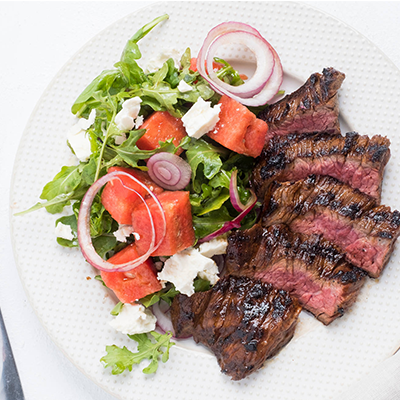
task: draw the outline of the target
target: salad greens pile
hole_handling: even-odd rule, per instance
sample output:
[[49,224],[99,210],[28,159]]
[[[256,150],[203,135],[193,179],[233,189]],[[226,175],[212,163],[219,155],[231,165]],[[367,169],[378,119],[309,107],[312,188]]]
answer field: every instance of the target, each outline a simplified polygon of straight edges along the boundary
[[[105,175],[111,166],[131,167],[147,170],[145,160],[154,154],[160,152],[176,153],[180,147],[184,150],[181,156],[188,162],[192,170],[192,179],[186,190],[190,191],[193,221],[196,238],[200,239],[221,228],[225,222],[230,221],[239,214],[230,203],[229,185],[232,172],[238,169],[238,192],[242,202],[246,203],[251,194],[246,188],[253,165],[254,159],[233,152],[214,142],[206,136],[200,139],[184,138],[177,147],[170,140],[160,143],[156,150],[140,150],[135,144],[145,133],[144,129],[131,130],[122,144],[117,144],[115,138],[122,134],[116,125],[115,118],[125,100],[138,96],[142,99],[140,114],[145,118],[155,111],[167,111],[175,117],[182,117],[200,97],[215,105],[220,97],[199,74],[190,69],[191,55],[188,47],[180,59],[181,68],[176,67],[173,59],[168,59],[157,72],[145,73],[137,62],[141,57],[138,42],[160,23],[169,17],[164,14],[143,27],[127,42],[120,59],[113,67],[100,73],[81,93],[72,106],[71,111],[76,117],[88,119],[91,112],[95,112],[95,121],[87,131],[90,141],[92,153],[88,160],[72,166],[63,166],[53,179],[45,185],[40,196],[42,201],[18,215],[44,208],[50,213],[57,214],[70,207],[71,213],[58,218],[55,222],[70,226],[73,236],[72,240],[57,238],[59,244],[66,247],[77,247],[77,220],[82,199],[89,187],[99,178]],[[128,336],[138,342],[138,353],[134,354],[125,348],[121,349],[116,346],[107,346],[108,355],[102,358],[106,366],[112,367],[112,374],[122,373],[126,369],[131,370],[134,363],[138,363],[146,357],[152,362],[143,372],[150,373],[157,369],[160,348],[166,349],[161,359],[166,362],[171,345],[170,334],[161,335],[151,331],[151,338],[146,334]],[[99,255],[106,259],[124,247],[127,243],[119,243],[113,233],[119,228],[118,224],[105,209],[101,202],[100,192],[91,206],[90,228],[94,246]],[[225,60],[217,59],[224,66],[219,72],[221,79],[235,86],[243,83],[237,72]],[[147,307],[162,299],[170,303],[177,292],[174,287],[169,287],[141,300]],[[257,213],[253,210],[242,220],[242,228],[247,228],[254,223]],[[195,283],[196,291],[208,290],[210,286],[208,281],[197,279]],[[182,93],[176,88],[182,80],[191,86],[191,91]]]

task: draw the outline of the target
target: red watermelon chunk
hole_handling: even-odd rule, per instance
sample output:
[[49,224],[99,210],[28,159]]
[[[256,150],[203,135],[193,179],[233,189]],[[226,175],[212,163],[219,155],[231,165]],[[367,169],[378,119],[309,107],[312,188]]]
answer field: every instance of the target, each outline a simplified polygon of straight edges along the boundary
[[[142,150],[153,150],[159,147],[159,141],[164,142],[170,139],[173,139],[173,145],[178,146],[180,142],[187,134],[181,119],[174,117],[166,111],[157,111],[147,118],[144,123],[140,127],[140,129],[146,129],[146,133],[136,142],[137,147]],[[179,149],[176,154],[180,154],[183,150]]]
[[207,133],[209,137],[229,149],[238,153],[253,157],[259,156],[264,146],[266,134],[268,130],[268,126],[266,122],[259,119],[250,111],[244,106],[238,102],[226,96],[222,96],[219,102],[221,106],[220,118],[213,130]]
[[[142,298],[149,294],[154,293],[162,289],[161,284],[157,278],[156,272],[152,261],[149,259],[142,264],[128,272],[113,272],[101,271],[101,276],[106,286],[112,290],[120,301],[124,303],[130,303]],[[121,264],[133,260],[139,257],[135,243],[132,243],[116,254],[108,260],[110,263]]]
[[[163,191],[158,198],[164,210],[166,219],[166,234],[159,248],[152,253],[152,256],[170,256],[179,252],[193,245],[195,241],[195,235],[192,223],[191,205],[189,199],[189,192],[183,191]],[[135,233],[139,234],[140,238],[136,243],[139,254],[144,254],[148,250],[151,240],[151,232],[149,216],[144,204],[136,208],[132,214],[132,225]],[[155,224],[156,238],[156,243],[158,243],[160,235],[162,234],[163,224],[160,210],[152,199],[147,200]]]
[[[143,202],[138,195],[123,186],[120,181],[114,180],[107,183],[104,188],[101,197],[102,204],[112,217],[114,219],[120,224],[126,224],[130,225],[132,220],[132,213],[135,207]],[[151,191],[157,195],[163,191],[163,189],[154,183],[150,178],[147,172],[131,168],[115,167],[111,167],[108,171],[109,173],[115,171],[122,171],[131,175],[147,186]],[[148,196],[148,192],[141,186],[127,177],[121,176],[120,178],[124,185],[135,190],[143,197]]]

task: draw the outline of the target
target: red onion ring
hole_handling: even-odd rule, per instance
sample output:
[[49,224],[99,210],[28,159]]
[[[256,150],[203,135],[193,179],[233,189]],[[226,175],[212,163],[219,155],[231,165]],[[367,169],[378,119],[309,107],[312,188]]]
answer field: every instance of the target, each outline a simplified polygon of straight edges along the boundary
[[248,202],[245,209],[235,218],[231,221],[229,221],[225,222],[223,226],[219,229],[201,239],[198,240],[198,243],[201,243],[209,241],[235,228],[240,228],[240,224],[244,217],[252,210],[258,200],[255,196],[254,199],[250,199],[253,200]]
[[[114,171],[97,180],[87,191],[82,200],[79,212],[77,229],[79,246],[85,259],[94,267],[100,270],[107,271],[124,272],[132,270],[147,260],[150,256],[160,245],[166,234],[166,223],[165,214],[161,204],[158,199],[147,186],[128,173],[121,171]],[[94,247],[90,233],[90,212],[91,206],[96,195],[99,191],[106,183],[117,178],[125,188],[134,192],[143,202],[148,212],[151,226],[151,231],[152,239],[148,251],[144,254],[136,259],[122,264],[114,264],[106,261],[98,255]],[[155,241],[156,235],[154,221],[149,206],[143,197],[135,190],[124,185],[119,176],[124,176],[132,180],[137,184],[144,188],[153,199],[160,210],[163,221],[163,232],[159,241],[156,245]]]
[[[240,97],[249,98],[261,92],[273,72],[275,64],[275,58],[270,46],[261,36],[257,36],[251,33],[240,31],[230,32],[221,35],[213,41],[208,50],[206,62],[209,79],[221,90],[223,89],[227,93],[234,94]],[[257,62],[257,68],[253,76],[243,84],[238,86],[232,86],[219,79],[213,68],[213,61],[219,47],[231,43],[246,45],[254,54]]]
[[[197,59],[197,68],[199,73],[209,83],[213,90],[220,94],[224,94],[247,106],[259,106],[265,104],[274,97],[279,90],[283,80],[283,71],[280,59],[278,55],[271,45],[265,40],[257,30],[247,24],[236,22],[225,22],[212,29],[207,36],[199,52]],[[232,92],[232,88],[236,88],[244,87],[246,83],[237,87],[232,86],[227,90],[221,85],[222,81],[220,80],[216,82],[209,76],[207,69],[213,73],[213,69],[206,68],[206,61],[212,65],[212,58],[209,53],[209,49],[217,38],[230,32],[234,32],[253,35],[261,39],[264,43],[265,48],[273,54],[274,64],[272,75],[264,77],[264,85],[260,85],[260,91],[251,97],[240,96]]]
[[153,314],[154,314],[157,319],[157,325],[164,333],[169,332],[170,332],[174,335],[175,334],[172,322],[170,315],[170,307],[163,308],[162,304],[159,303],[164,302],[167,306],[169,305],[162,300],[158,303],[153,304],[152,309]]
[[[231,175],[230,183],[229,188],[230,196],[230,200],[232,205],[235,209],[236,211],[241,212],[246,209],[247,205],[245,205],[241,202],[239,194],[237,188],[237,176],[238,170],[234,170]],[[251,195],[251,196],[249,200],[248,199],[248,204],[253,202],[256,198],[256,197],[255,193],[251,190],[250,189]]]
[[147,162],[148,172],[152,180],[164,189],[171,190],[182,190],[189,184],[192,172],[190,165],[180,157],[174,154],[166,152],[162,152],[156,154],[149,158]]

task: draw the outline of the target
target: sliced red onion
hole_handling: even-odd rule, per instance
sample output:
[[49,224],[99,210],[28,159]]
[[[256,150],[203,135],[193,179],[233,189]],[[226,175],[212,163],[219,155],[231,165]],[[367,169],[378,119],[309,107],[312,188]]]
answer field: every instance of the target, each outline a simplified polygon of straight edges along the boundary
[[[157,319],[157,325],[164,333],[169,332],[171,332],[174,336],[174,330],[170,315],[170,308],[167,303],[162,300],[159,301],[161,302],[153,304],[152,309],[153,313]],[[164,306],[166,305],[167,307]]]
[[182,190],[189,184],[192,172],[190,165],[180,157],[174,154],[166,152],[162,152],[156,154],[149,158],[147,162],[148,172],[152,180],[164,189],[171,190]]
[[[237,176],[238,170],[234,170],[231,175],[230,183],[229,188],[230,196],[230,200],[232,204],[236,211],[241,212],[246,209],[247,205],[245,205],[241,202],[239,194],[237,188]],[[249,200],[248,199],[248,203],[252,203],[255,199],[256,201],[256,196],[254,192],[250,190],[251,194],[251,196]]]
[[[131,175],[122,171],[114,171],[97,180],[88,190],[82,200],[79,213],[77,230],[78,236],[78,241],[84,258],[94,267],[100,270],[107,271],[117,271],[124,272],[129,271],[140,265],[147,260],[154,251],[158,248],[165,236],[166,232],[166,223],[165,214],[161,204],[158,199],[148,187]],[[108,182],[113,180],[119,180],[124,187],[138,195],[138,196],[144,204],[148,213],[151,227],[151,232],[148,233],[152,235],[151,242],[148,251],[144,254],[136,259],[122,264],[114,264],[106,261],[98,255],[94,247],[90,233],[90,212],[91,206],[96,195],[103,186]],[[155,243],[156,235],[154,221],[149,206],[143,197],[135,190],[124,185],[119,176],[126,177],[143,187],[146,191],[153,199],[160,210],[163,222],[163,231],[157,244]]]
[[[207,80],[210,85],[217,93],[226,95],[247,106],[259,106],[265,104],[276,95],[283,81],[283,69],[279,57],[273,48],[261,35],[257,30],[246,24],[235,22],[227,22],[219,25],[212,29],[207,36],[199,52],[197,59],[197,68],[202,77]],[[213,56],[215,53],[217,45],[213,46],[213,42],[221,36],[233,32],[243,35],[243,39],[248,38],[252,35],[262,40],[264,46],[259,49],[260,53],[256,52],[257,65],[256,74],[258,79],[253,81],[252,77],[248,82],[252,81],[252,87],[245,95],[238,95],[237,90],[243,90],[246,84],[235,87],[231,86],[226,87],[227,84],[219,80],[215,80],[214,72],[212,68],[206,68],[206,64],[212,66]],[[262,59],[261,49],[262,48],[273,55],[273,72],[262,77],[258,74],[259,68],[263,66],[257,61]],[[256,92],[257,84],[260,91]],[[225,39],[218,43],[226,42]],[[212,52],[208,50],[212,47]],[[210,76],[207,71],[211,71]],[[253,42],[256,39],[252,38]]]
[[255,205],[257,201],[257,200],[256,196],[255,198],[248,202],[245,209],[234,219],[230,221],[225,222],[223,226],[219,229],[203,238],[198,240],[198,243],[201,243],[209,241],[235,228],[240,228],[241,224],[240,224],[244,217],[252,210]]
[[[275,60],[271,47],[262,37],[246,32],[240,31],[226,33],[216,38],[209,48],[206,59],[207,65],[207,70],[209,77],[216,87],[229,93],[245,98],[249,98],[261,92],[274,70]],[[213,61],[219,47],[230,43],[242,44],[249,48],[254,54],[256,58],[257,66],[254,75],[243,84],[238,86],[232,86],[219,79],[213,68]]]

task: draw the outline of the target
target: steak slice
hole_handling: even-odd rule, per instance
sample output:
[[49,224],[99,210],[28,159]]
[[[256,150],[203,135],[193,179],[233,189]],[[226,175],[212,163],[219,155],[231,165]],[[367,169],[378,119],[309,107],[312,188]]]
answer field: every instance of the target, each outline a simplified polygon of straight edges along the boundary
[[234,380],[240,380],[262,367],[265,361],[276,354],[292,338],[301,308],[297,301],[292,299],[285,291],[276,289],[270,284],[246,277],[223,276],[213,288],[206,292],[198,292],[189,297],[182,294],[177,295],[173,301],[171,309],[171,316],[176,337],[185,337],[192,334],[196,343],[202,343],[214,353],[223,373],[227,374]]
[[236,231],[229,236],[226,259],[226,273],[237,276],[247,276],[271,283],[276,287],[287,291],[292,297],[296,298],[304,309],[315,315],[317,319],[327,325],[340,316],[354,303],[365,280],[366,273],[347,262],[344,256],[336,246],[316,235],[309,236],[291,232],[286,225],[274,225],[264,229],[260,224],[256,224],[251,229],[243,231]]
[[390,208],[385,206],[376,206],[376,201],[370,197],[333,178],[312,175],[306,179],[294,182],[276,183],[271,188],[266,195],[262,219],[263,227],[283,223],[289,225],[293,231],[306,234],[317,234],[332,242],[344,252],[347,260],[356,266],[368,272],[370,276],[375,278],[380,275],[392,252],[394,244],[400,232],[400,214],[397,210],[392,212]]
[[340,126],[338,117],[339,113],[339,109],[337,93],[346,75],[332,68],[325,68],[322,73],[316,73],[312,74],[305,84],[294,92],[286,96],[276,103],[270,105],[259,113],[258,117],[268,123],[269,128],[266,139],[266,143],[271,138],[278,135],[287,135],[291,133],[318,132],[326,132],[332,134],[340,133]]
[[361,136],[355,132],[348,132],[345,137],[338,135],[332,135],[325,133],[312,134],[308,133],[274,137],[265,147],[253,172],[251,182],[259,198],[262,198],[269,185],[274,181],[295,181],[303,179],[312,174],[331,176],[372,197],[379,203],[381,196],[381,192],[384,169],[390,157],[390,140],[377,134],[373,137]]

